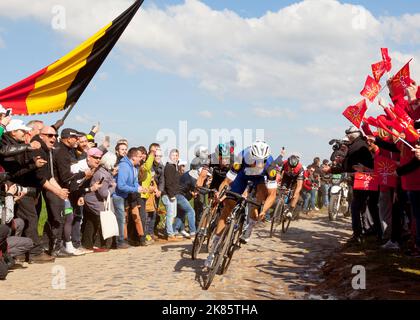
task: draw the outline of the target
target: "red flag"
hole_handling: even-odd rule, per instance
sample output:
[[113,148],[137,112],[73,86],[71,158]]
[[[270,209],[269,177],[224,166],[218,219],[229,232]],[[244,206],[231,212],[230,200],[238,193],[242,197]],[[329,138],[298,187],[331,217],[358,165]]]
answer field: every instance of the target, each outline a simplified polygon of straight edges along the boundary
[[372,102],[374,101],[376,97],[379,93],[381,89],[381,85],[370,76],[367,76],[367,78],[363,90],[359,93],[363,96],[367,98]]
[[395,188],[397,185],[397,176],[395,172],[397,168],[397,164],[394,160],[381,156],[376,156],[375,159],[374,164],[375,172],[378,176],[379,180],[379,184],[382,185]]
[[356,105],[347,107],[345,111],[342,114],[352,123],[358,128],[360,128],[361,123],[367,110],[367,106],[366,101],[364,98],[363,100],[357,103]]
[[381,78],[385,73],[386,71],[385,62],[383,61],[371,65],[372,71],[372,73],[374,77],[375,81],[379,82]]
[[390,85],[391,88],[394,96],[399,95],[405,95],[405,89],[411,84],[413,80],[410,77],[410,73],[409,64],[411,60],[399,71],[398,71],[396,75],[392,77]]
[[376,174],[374,173],[364,173],[358,172],[356,173],[355,174],[354,185],[353,189],[355,190],[376,191],[378,190],[378,178]]
[[385,70],[386,68],[386,72],[388,72],[390,71],[392,67],[391,58],[389,56],[388,52],[388,48],[381,48],[382,59],[383,59]]

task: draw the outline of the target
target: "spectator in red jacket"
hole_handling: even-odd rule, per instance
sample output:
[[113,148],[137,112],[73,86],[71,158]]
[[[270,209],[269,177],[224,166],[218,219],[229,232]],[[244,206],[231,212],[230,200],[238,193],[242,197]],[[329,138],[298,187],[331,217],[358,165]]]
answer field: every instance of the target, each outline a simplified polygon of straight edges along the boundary
[[[311,198],[312,189],[312,185],[314,180],[314,175],[315,169],[312,165],[308,166],[304,173],[304,179],[302,191],[302,196],[304,200],[304,204],[303,209],[304,213],[308,213],[310,211],[309,206]],[[312,207],[311,205],[311,210],[314,210],[314,206]]]

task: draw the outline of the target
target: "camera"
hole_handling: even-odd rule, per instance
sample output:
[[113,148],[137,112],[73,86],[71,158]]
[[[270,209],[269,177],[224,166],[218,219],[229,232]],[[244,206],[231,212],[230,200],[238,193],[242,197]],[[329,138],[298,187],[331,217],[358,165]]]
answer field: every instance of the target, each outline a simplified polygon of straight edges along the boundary
[[333,151],[336,151],[340,149],[342,145],[346,144],[346,141],[337,139],[333,139],[329,141],[329,145],[333,145],[332,146]]

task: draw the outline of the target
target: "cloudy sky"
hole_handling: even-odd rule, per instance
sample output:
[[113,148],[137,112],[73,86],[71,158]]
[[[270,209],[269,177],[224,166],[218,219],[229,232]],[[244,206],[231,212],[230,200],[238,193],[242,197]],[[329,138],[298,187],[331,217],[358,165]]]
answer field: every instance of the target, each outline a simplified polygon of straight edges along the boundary
[[[370,70],[371,64],[380,60],[380,47],[388,47],[393,61],[392,75],[412,57],[411,71],[414,79],[420,79],[420,1],[328,0],[283,1],[279,0],[252,1],[248,0],[146,0],[119,42],[77,104],[65,125],[86,131],[99,119],[101,126],[101,136],[110,135],[113,141],[124,136],[135,146],[146,145],[158,139],[167,145],[176,145],[181,148],[181,158],[187,158],[186,153],[198,143],[207,141],[212,148],[217,142],[211,139],[213,131],[222,129],[242,135],[241,145],[264,131],[265,139],[270,143],[276,155],[284,145],[289,153],[299,153],[307,165],[314,156],[330,157],[329,139],[341,137],[349,123],[341,114],[344,108],[361,100],[359,93]],[[52,63],[112,20],[131,4],[132,0],[0,0],[0,88],[4,88]],[[58,12],[62,13],[61,8],[65,10],[65,28],[53,28]],[[53,123],[62,113],[36,116],[48,123]],[[372,104],[368,112],[375,115],[378,109]],[[381,96],[387,97],[386,89]]]

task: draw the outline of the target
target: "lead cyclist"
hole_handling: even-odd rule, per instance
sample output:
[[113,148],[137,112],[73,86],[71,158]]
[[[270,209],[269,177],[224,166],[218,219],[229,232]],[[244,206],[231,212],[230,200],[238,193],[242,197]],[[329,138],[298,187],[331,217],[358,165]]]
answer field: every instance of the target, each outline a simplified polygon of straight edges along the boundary
[[[257,201],[263,204],[260,212],[256,206],[251,206],[249,222],[240,238],[241,243],[246,244],[250,239],[254,227],[258,221],[264,220],[266,214],[275,202],[277,186],[276,177],[277,173],[276,166],[282,163],[282,155],[275,162],[271,154],[271,148],[266,142],[258,140],[254,142],[251,146],[243,150],[237,157],[236,161],[232,166],[219,188],[220,193],[226,186],[230,186],[230,191],[240,194],[243,194],[250,181],[256,189],[256,195]],[[205,269],[210,267],[214,257],[214,251],[225,227],[227,219],[236,204],[237,200],[227,196],[223,201],[223,206],[222,213],[217,225],[216,234],[213,239],[213,244],[204,265]]]

